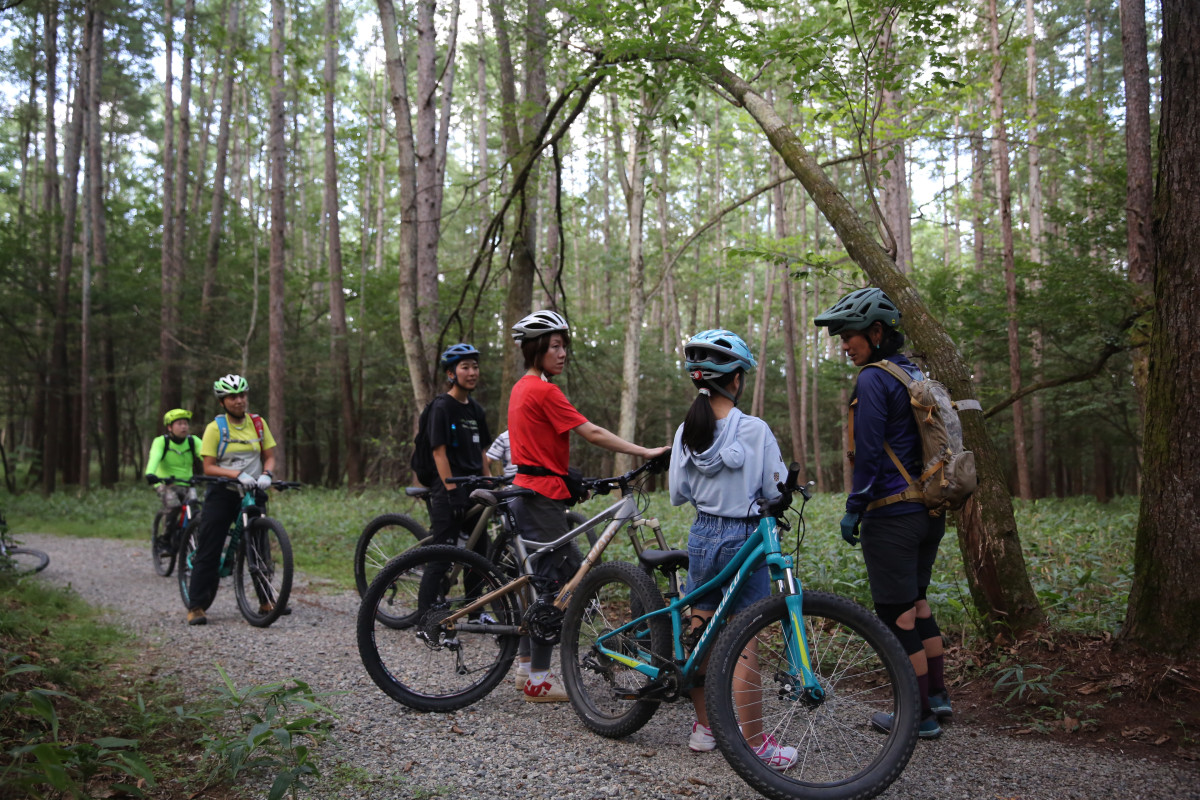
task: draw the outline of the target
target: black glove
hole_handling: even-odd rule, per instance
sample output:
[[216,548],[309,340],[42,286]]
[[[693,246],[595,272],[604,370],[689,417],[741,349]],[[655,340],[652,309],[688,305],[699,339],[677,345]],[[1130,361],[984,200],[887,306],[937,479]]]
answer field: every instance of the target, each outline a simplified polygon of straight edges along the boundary
[[455,521],[460,521],[464,519],[471,504],[467,491],[461,487],[456,487],[455,489],[447,491],[447,497],[452,516]]
[[158,476],[151,474],[146,474],[145,477],[146,480],[149,485],[153,485],[159,482]]

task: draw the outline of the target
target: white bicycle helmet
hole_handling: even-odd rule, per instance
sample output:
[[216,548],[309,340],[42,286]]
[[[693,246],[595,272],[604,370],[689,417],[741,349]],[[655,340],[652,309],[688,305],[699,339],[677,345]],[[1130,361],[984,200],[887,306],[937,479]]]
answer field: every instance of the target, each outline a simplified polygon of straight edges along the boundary
[[248,383],[245,378],[237,374],[231,373],[219,378],[214,382],[213,387],[214,395],[219,399],[234,394],[240,394],[248,391]]
[[564,317],[554,311],[548,310],[541,310],[528,315],[512,327],[512,338],[519,343],[529,339],[537,338],[545,334],[560,331],[564,332],[569,331],[569,327]]

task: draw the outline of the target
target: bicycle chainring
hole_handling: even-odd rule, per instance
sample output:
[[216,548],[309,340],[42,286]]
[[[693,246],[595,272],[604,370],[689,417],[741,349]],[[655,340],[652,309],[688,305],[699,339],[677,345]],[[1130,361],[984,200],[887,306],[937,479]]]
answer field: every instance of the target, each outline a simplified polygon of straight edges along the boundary
[[532,639],[539,644],[548,645],[558,644],[561,638],[562,627],[564,612],[558,608],[545,596],[539,596],[526,611],[523,617],[524,624]]

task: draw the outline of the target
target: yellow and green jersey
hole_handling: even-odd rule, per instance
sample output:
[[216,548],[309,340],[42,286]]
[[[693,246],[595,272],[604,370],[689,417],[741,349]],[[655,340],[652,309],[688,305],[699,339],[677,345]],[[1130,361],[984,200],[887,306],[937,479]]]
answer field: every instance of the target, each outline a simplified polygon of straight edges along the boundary
[[254,477],[258,477],[263,471],[261,452],[273,448],[277,445],[264,418],[259,417],[262,427],[261,440],[251,414],[247,413],[239,424],[225,415],[228,426],[229,438],[222,448],[220,425],[215,419],[205,427],[200,453],[204,457],[215,457],[219,467],[245,472]]

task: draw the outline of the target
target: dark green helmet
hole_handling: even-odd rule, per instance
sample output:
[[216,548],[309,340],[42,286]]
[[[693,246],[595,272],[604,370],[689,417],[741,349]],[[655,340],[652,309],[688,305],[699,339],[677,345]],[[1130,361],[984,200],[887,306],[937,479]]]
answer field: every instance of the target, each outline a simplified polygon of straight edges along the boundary
[[863,331],[877,321],[888,327],[894,328],[898,326],[901,318],[901,313],[893,302],[880,288],[863,288],[850,293],[842,298],[832,307],[815,318],[814,323],[817,327],[827,326],[832,337],[844,331]]

